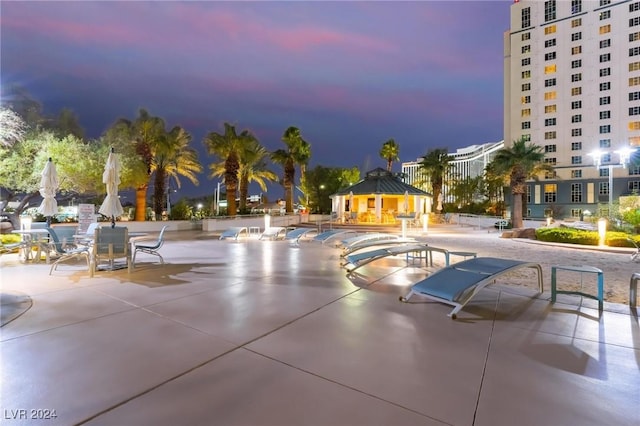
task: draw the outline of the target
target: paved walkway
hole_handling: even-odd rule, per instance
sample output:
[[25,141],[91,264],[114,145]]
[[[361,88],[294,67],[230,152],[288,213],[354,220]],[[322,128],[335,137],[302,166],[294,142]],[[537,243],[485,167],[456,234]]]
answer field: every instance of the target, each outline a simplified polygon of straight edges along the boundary
[[530,287],[501,282],[486,289],[453,320],[447,318],[450,306],[418,300],[408,304],[397,302],[412,283],[429,274],[424,268],[395,259],[371,263],[349,279],[339,267],[339,250],[325,245],[303,242],[297,248],[284,241],[220,241],[203,233],[171,234],[161,252],[168,263],[161,267],[143,254],[135,271],[101,272],[91,279],[80,264],[63,266],[50,277],[48,264],[21,264],[13,254],[0,258],[2,292],[30,297],[32,307],[0,329],[2,397],[2,424],[93,425],[483,425],[640,425],[640,329],[636,311],[623,306],[601,313],[573,297],[551,305],[548,292],[537,297],[533,279]]

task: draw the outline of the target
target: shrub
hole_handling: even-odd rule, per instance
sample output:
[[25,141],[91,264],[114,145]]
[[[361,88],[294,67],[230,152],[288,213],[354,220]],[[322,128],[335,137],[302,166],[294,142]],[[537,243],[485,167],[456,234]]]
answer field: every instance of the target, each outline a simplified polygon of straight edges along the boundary
[[[540,228],[536,230],[536,238],[541,241],[552,242],[587,245],[599,245],[599,235],[597,231],[589,231],[570,228]],[[605,245],[612,247],[633,247],[632,243],[628,241],[629,235],[623,232],[608,231],[605,236]],[[640,244],[640,236],[634,236],[634,240]]]

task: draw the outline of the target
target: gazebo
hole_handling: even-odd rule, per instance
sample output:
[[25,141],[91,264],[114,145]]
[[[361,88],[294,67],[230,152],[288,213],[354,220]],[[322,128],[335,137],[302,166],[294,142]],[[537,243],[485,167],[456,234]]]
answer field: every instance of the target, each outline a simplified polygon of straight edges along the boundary
[[382,168],[376,168],[366,173],[364,179],[332,195],[332,211],[340,218],[346,222],[354,223],[395,224],[398,218],[406,217],[416,218],[422,213],[430,213],[432,205],[432,195],[420,189],[405,183],[396,175]]

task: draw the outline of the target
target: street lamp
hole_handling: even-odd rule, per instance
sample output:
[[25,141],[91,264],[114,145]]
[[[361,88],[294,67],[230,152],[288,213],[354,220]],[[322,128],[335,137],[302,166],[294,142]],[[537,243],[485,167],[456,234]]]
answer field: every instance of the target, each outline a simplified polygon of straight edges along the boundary
[[601,158],[609,152],[606,152],[597,150],[589,154],[594,160],[594,166],[599,170],[602,168],[608,168],[608,202],[609,216],[611,216],[613,200],[613,169],[621,167],[625,169],[630,160],[631,155],[636,150],[632,148],[626,147],[613,152],[619,155],[619,163],[614,163],[608,162],[604,165]]

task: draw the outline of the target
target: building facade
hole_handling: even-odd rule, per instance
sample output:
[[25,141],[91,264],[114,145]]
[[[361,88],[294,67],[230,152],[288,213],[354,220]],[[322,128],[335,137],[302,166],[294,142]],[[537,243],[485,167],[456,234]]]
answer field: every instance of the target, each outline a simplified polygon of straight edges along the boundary
[[640,188],[640,169],[631,150],[640,147],[640,1],[584,0],[516,0],[510,7],[510,28],[504,35],[504,136],[506,143],[523,138],[543,147],[546,162],[554,167],[554,171],[529,184],[527,198],[528,216],[578,217],[589,212],[606,217],[619,196],[637,193]]
[[[450,162],[451,167],[448,175],[444,177],[445,182],[442,193],[444,203],[452,203],[456,201],[451,193],[450,183],[468,178],[472,178],[483,175],[486,166],[493,158],[496,152],[505,146],[503,141],[468,146],[449,154],[452,159]],[[420,164],[423,158],[419,158],[415,161],[402,163],[402,172],[405,178],[405,182],[426,191],[430,191],[431,187],[425,174],[420,170]]]

